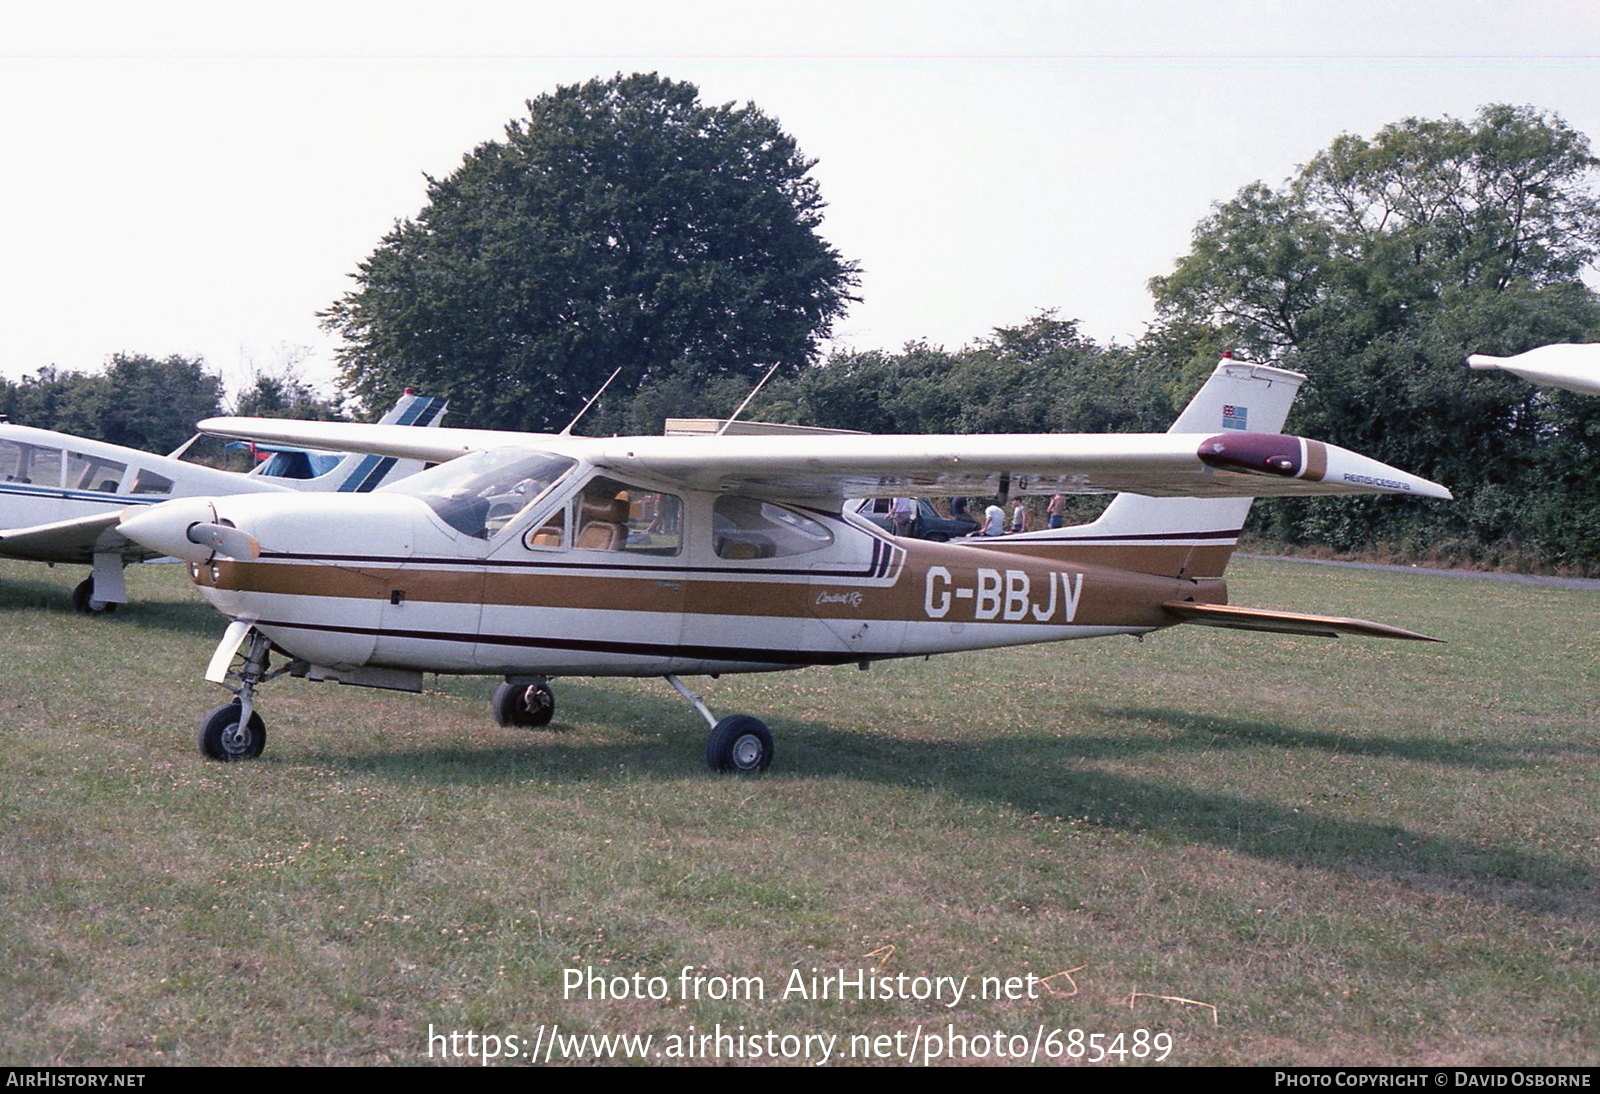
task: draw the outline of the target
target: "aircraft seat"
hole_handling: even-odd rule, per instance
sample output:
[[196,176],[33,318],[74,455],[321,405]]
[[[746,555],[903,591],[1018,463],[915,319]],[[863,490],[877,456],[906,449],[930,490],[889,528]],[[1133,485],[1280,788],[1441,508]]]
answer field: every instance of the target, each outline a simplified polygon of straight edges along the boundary
[[607,498],[596,498],[584,497],[580,511],[580,528],[575,546],[580,549],[606,551],[620,551],[626,541],[629,504],[626,497]]

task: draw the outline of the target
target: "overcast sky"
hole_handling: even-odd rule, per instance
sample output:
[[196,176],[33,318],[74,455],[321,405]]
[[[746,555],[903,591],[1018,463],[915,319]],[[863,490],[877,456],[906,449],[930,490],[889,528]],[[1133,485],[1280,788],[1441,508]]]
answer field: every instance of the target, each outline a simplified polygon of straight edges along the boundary
[[524,110],[523,102],[557,86],[624,71],[652,71],[697,84],[705,102],[751,102],[778,119],[810,158],[829,207],[822,234],[863,269],[862,300],[836,328],[836,345],[892,349],[919,338],[954,348],[1050,307],[1100,341],[1135,339],[1152,316],[1145,281],[1169,270],[1209,207],[1257,179],[1277,185],[1341,131],[1366,135],[1405,116],[1470,116],[1485,102],[1533,104],[1600,140],[1600,5],[1576,0],[1317,2],[1115,0],[1047,3],[763,2],[481,3],[157,3],[6,5],[0,23],[0,374],[14,378],[46,365],[93,371],[114,352],[199,355],[235,385],[250,371],[300,357],[313,380],[331,377],[333,344],[315,320],[393,223],[421,209],[425,174],[442,176]]

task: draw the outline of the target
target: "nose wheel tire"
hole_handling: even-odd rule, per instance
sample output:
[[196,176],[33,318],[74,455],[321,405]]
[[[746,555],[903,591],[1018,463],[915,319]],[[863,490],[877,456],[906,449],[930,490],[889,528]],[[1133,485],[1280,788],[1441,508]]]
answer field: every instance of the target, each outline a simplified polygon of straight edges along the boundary
[[706,760],[712,771],[753,775],[765,770],[771,762],[774,750],[773,737],[767,726],[756,718],[745,715],[731,715],[718,722],[711,730],[706,744]]
[[553,692],[546,684],[517,684],[506,682],[497,687],[492,703],[496,723],[502,726],[524,728],[538,728],[548,725],[553,718],[555,707]]
[[201,721],[197,733],[197,743],[201,753],[212,760],[230,762],[255,758],[263,751],[266,740],[265,725],[259,714],[252,712],[245,726],[240,725],[241,704],[236,700],[211,710]]

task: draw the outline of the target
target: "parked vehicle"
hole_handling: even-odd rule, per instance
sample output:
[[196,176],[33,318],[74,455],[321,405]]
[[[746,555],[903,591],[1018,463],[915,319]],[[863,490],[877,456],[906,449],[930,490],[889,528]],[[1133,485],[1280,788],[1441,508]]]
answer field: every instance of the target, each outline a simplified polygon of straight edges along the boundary
[[[910,535],[915,538],[939,542],[974,534],[979,528],[978,521],[967,518],[954,518],[941,514],[929,499],[920,497],[913,499],[916,507]],[[847,503],[847,510],[856,512],[886,531],[894,532],[891,514],[893,498],[871,498]]]

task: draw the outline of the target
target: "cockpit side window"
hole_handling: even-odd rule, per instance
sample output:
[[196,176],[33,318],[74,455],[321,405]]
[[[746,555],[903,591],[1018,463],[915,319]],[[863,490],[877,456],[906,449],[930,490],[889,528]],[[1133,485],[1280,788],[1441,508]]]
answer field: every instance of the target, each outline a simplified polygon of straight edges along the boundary
[[536,527],[529,528],[524,534],[523,543],[528,549],[559,549],[567,545],[565,536],[567,507],[563,506],[549,515]]
[[294,479],[309,479],[314,477],[308,453],[303,451],[286,450],[274,452],[254,469],[253,473],[259,476]]
[[577,463],[571,458],[544,452],[530,453],[523,448],[473,453],[417,474],[383,489],[415,496],[427,503],[439,517],[457,531],[474,538],[489,540],[506,528],[519,513],[546,495]]
[[18,442],[0,441],[0,481],[55,487],[61,484],[62,450]]
[[717,499],[713,508],[714,544],[717,557],[732,560],[762,559],[792,556],[822,549],[834,543],[832,533],[821,523],[794,510],[758,499],[735,496],[724,496]]

